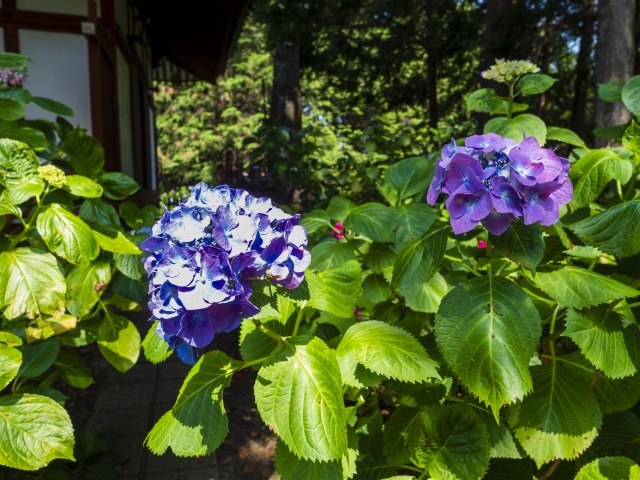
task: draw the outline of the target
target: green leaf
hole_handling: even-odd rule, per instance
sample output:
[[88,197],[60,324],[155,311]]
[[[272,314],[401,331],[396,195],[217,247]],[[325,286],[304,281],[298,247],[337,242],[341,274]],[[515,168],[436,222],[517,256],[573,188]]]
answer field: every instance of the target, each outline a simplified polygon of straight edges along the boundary
[[19,69],[27,67],[29,61],[28,57],[20,54],[9,52],[2,52],[0,55],[0,68],[4,68]]
[[333,220],[337,222],[344,221],[348,217],[351,212],[357,208],[357,204],[349,199],[339,196],[333,196],[330,201],[328,206],[326,210],[327,215]]
[[91,227],[93,234],[99,245],[104,250],[119,254],[141,254],[142,252],[136,245],[127,238],[121,230],[106,225],[96,224],[92,224]]
[[597,459],[583,467],[578,473],[574,480],[640,480],[640,466],[628,458],[619,457],[607,457]]
[[310,297],[309,306],[346,318],[353,317],[356,301],[361,291],[361,268],[359,262],[352,260],[337,267],[317,273],[306,271],[306,279],[309,287]]
[[111,286],[113,292],[137,303],[141,303],[144,299],[147,293],[147,289],[148,285],[142,283],[142,282],[133,280],[118,273],[115,277]]
[[25,108],[24,104],[12,99],[6,98],[0,98],[0,119],[8,121],[14,121],[23,118],[25,115]]
[[568,228],[587,244],[595,246],[607,253],[622,257],[627,257],[640,252],[640,199],[611,207],[603,212],[573,224]]
[[55,459],[64,459],[74,461],[73,451],[74,447],[74,440],[73,429],[70,418],[64,408],[50,398],[38,395],[27,394],[0,396],[0,464],[13,468],[33,471],[43,467]]
[[530,357],[535,351],[542,331],[540,317],[530,298],[518,285],[502,277],[477,277],[460,284],[446,295],[442,301],[436,317],[436,340],[445,360],[459,379],[483,402],[490,406],[497,420],[499,410],[503,405],[517,402],[531,391],[532,382],[528,367]]
[[119,209],[120,216],[124,219],[129,227],[134,230],[139,230],[145,226],[152,226],[160,216],[160,212],[159,209],[151,205],[144,206],[142,210],[135,204],[132,202],[128,201],[120,204]]
[[578,460],[578,464],[585,464],[598,457],[611,456],[624,456],[636,462],[640,462],[640,419],[636,414],[631,411],[626,411],[610,415],[604,417],[602,429],[594,442],[591,446]]
[[640,76],[636,75],[628,80],[626,84],[622,87],[621,94],[621,100],[625,105],[636,117],[640,116]]
[[621,298],[638,296],[640,292],[609,277],[604,276],[590,270],[571,265],[561,267],[553,266],[546,266],[540,267],[533,281],[539,288],[563,306],[577,309],[610,302]]
[[4,195],[0,195],[0,215],[13,215],[17,217],[22,217],[22,213],[20,209],[7,201]]
[[18,373],[18,377],[29,378],[37,377],[49,369],[53,364],[60,350],[60,343],[55,338],[30,344],[24,344],[21,348],[23,362]]
[[90,179],[81,175],[70,175],[66,177],[66,182],[64,189],[68,191],[73,195],[86,198],[98,198],[102,196],[103,192],[102,186]]
[[10,347],[4,344],[0,344],[0,389],[4,389],[17,375],[22,362],[22,354],[20,350],[16,348]]
[[384,442],[383,451],[386,458],[389,463],[400,464],[406,464],[410,462],[409,453],[406,446],[409,440],[408,436],[415,422],[419,422],[422,409],[416,407],[398,406],[394,413],[385,425],[384,432]]
[[140,270],[141,265],[141,261],[142,255],[134,255],[128,254],[124,255],[115,253],[114,256],[115,264],[118,270],[124,275],[132,279],[136,280],[140,280],[142,273]]
[[81,318],[89,314],[100,298],[111,280],[111,267],[109,263],[104,261],[95,261],[86,266],[77,266],[73,268],[66,279],[67,293],[67,308],[70,313],[79,318]]
[[315,210],[307,214],[304,214],[301,218],[300,224],[306,228],[308,235],[322,229],[323,228],[332,226],[331,220],[325,211],[321,210]]
[[552,87],[557,80],[545,74],[530,74],[522,77],[518,83],[520,91],[523,95],[535,95],[540,94]]
[[449,229],[444,227],[436,230],[425,233],[418,239],[406,245],[399,253],[395,261],[393,271],[393,275],[391,283],[394,287],[405,288],[415,288],[429,280],[436,271],[444,257]]
[[633,166],[630,161],[622,159],[611,150],[605,149],[598,149],[588,153],[572,165],[570,172],[570,178],[574,184],[574,191],[571,205],[574,210],[587,205],[601,194],[608,182],[615,179],[620,180],[622,184],[626,184],[630,179],[633,172]]
[[113,200],[123,200],[140,189],[139,185],[131,177],[119,172],[104,173],[98,180],[98,182],[104,189],[104,196]]
[[620,79],[618,79],[611,82],[602,84],[598,84],[598,97],[603,100],[610,103],[622,101],[622,83]]
[[623,136],[630,123],[626,123],[624,124],[598,128],[593,131],[596,136],[606,139],[617,141]]
[[490,234],[492,242],[498,252],[514,262],[530,270],[534,273],[544,254],[544,243],[540,229],[536,224],[529,225],[519,222],[512,223],[507,230],[501,235],[497,236]]
[[104,165],[104,151],[99,141],[80,128],[76,128],[65,137],[64,150],[68,156],[74,169],[79,174],[91,178],[97,178]]
[[404,297],[406,305],[414,311],[426,313],[436,313],[442,300],[448,291],[448,286],[444,278],[440,273],[435,273],[433,277],[426,282],[419,285],[415,288],[408,289],[400,288],[397,289],[398,293]]
[[517,418],[514,427],[516,437],[524,449],[539,467],[548,462],[558,458],[571,460],[579,456],[582,451],[589,447],[597,435],[602,422],[602,414],[597,404],[595,396],[588,384],[583,382],[569,370],[556,361],[549,365],[540,365],[531,367],[531,375],[534,380],[533,392],[523,400],[517,411]]
[[369,370],[385,377],[413,383],[422,381],[428,378],[440,378],[436,369],[438,363],[431,359],[421,344],[407,332],[402,329],[379,321],[373,320],[360,322],[349,328],[344,335],[336,352],[337,357],[343,376],[352,377],[358,362]]
[[37,218],[37,230],[50,250],[63,258],[76,265],[88,265],[90,261],[96,258],[100,252],[99,245],[90,228],[84,221],[58,204],[52,204],[39,214]]
[[565,128],[555,127],[547,127],[547,141],[552,140],[558,141],[577,147],[586,149],[587,147],[583,140],[574,132],[570,130]]
[[158,322],[156,319],[153,323],[142,343],[143,351],[146,359],[153,364],[157,364],[162,362],[169,358],[173,352],[173,349],[169,347],[168,343],[159,337],[156,333]]
[[420,414],[419,421],[414,423],[408,435],[411,460],[417,465],[428,470],[429,474],[432,478],[438,478],[456,480],[478,480],[484,475],[489,463],[489,445],[486,431],[481,421],[468,405],[446,405],[433,408]]
[[131,368],[137,361],[139,354],[141,341],[139,332],[133,323],[126,318],[105,310],[105,315],[98,331],[98,345],[101,352],[105,358],[110,363],[120,372],[125,372]]
[[88,199],[83,202],[79,211],[79,217],[88,222],[97,223],[103,225],[119,225],[120,221],[118,213],[112,205],[99,199]]
[[537,116],[530,114],[521,114],[509,120],[505,117],[497,117],[490,120],[485,124],[484,133],[492,132],[517,141],[519,142],[523,140],[523,137],[535,136],[539,143],[543,146],[546,141],[547,129],[543,121]]
[[438,217],[433,208],[423,203],[413,203],[408,205],[402,205],[393,209],[396,217],[397,230],[395,236],[395,246],[397,250],[401,249],[407,244],[417,239],[426,232],[427,232],[433,223]]
[[640,352],[636,352],[630,340],[625,340],[625,330],[620,313],[609,311],[608,306],[604,305],[599,307],[577,311],[569,309],[566,319],[566,329],[563,335],[567,336],[575,342],[589,361],[597,368],[601,370],[609,377],[613,379],[629,376],[637,372],[636,363],[640,366]]
[[563,252],[568,255],[579,258],[593,259],[598,258],[604,254],[597,247],[587,246],[577,246],[572,246],[572,248]]
[[377,274],[371,274],[366,277],[362,286],[364,298],[373,304],[380,303],[386,301],[390,292],[390,286],[385,280],[383,275]]
[[35,128],[23,126],[17,122],[13,121],[11,122],[7,121],[7,122],[0,123],[0,137],[20,142],[25,144],[37,151],[41,151],[48,147],[50,143],[45,134],[41,131]]
[[310,268],[318,270],[325,270],[330,269],[349,261],[355,259],[355,254],[352,246],[347,243],[344,243],[332,240],[328,240],[318,244],[311,249],[312,261]]
[[62,379],[68,384],[74,387],[84,389],[94,383],[90,370],[86,366],[83,358],[74,350],[62,350],[58,355],[54,363]]
[[14,205],[19,205],[35,195],[42,193],[44,186],[44,182],[39,176],[38,169],[39,163],[35,154],[27,145],[10,139],[0,138],[0,184],[4,185],[6,189],[3,195],[8,202]]
[[395,237],[394,232],[396,226],[396,222],[393,209],[379,203],[366,203],[351,211],[344,222],[344,228],[353,232],[364,236],[374,241],[384,243],[389,243],[393,242]]
[[396,257],[388,245],[375,242],[370,245],[369,251],[366,255],[365,260],[368,267],[375,273],[381,273],[384,269],[393,265]]
[[482,409],[477,409],[476,413],[483,422],[487,430],[490,447],[490,454],[491,458],[500,458],[519,459],[524,457],[520,452],[519,447],[512,432],[505,423],[498,424],[492,414]]
[[228,420],[223,404],[223,389],[229,385],[232,375],[243,363],[232,359],[220,351],[212,351],[203,355],[190,371],[184,382],[174,406],[162,416],[145,439],[145,443],[154,454],[162,456],[170,446],[175,456],[203,456],[214,452],[221,444],[228,432]]
[[31,101],[40,107],[44,109],[57,115],[73,117],[75,116],[74,110],[62,103],[55,100],[50,99],[42,97],[32,97]]
[[58,316],[64,313],[66,288],[65,279],[55,257],[50,253],[37,249],[21,247],[11,251],[7,251],[0,254],[0,308],[4,309],[3,313],[7,319],[11,320],[25,314],[31,319],[38,314],[46,314]]
[[340,371],[334,352],[330,349],[317,337],[300,336],[288,338],[277,347],[261,367],[255,386],[255,395],[257,406],[262,418],[297,456],[305,459],[325,461],[338,460],[347,452],[347,432]]
[[287,448],[286,444],[282,440],[278,440],[276,448],[276,455],[275,462],[277,470],[282,480],[298,480],[302,479],[309,480],[343,480],[342,464],[338,461],[328,462],[315,462],[299,458]]
[[123,311],[128,312],[134,311],[138,312],[142,310],[142,308],[139,303],[126,298],[116,293],[107,299],[102,300],[104,305],[112,305]]
[[392,185],[398,192],[398,196],[400,200],[411,197],[427,190],[435,172],[435,162],[423,156],[420,157],[406,158],[390,166],[385,173],[385,181]]
[[503,99],[496,93],[494,89],[489,88],[485,88],[474,91],[468,98],[466,103],[467,107],[467,112],[476,111],[494,114],[503,110]]

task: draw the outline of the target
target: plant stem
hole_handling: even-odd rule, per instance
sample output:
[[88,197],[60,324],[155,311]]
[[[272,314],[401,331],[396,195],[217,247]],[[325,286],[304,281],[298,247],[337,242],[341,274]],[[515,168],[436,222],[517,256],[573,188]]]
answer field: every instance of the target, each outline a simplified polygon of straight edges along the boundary
[[636,180],[638,175],[638,171],[636,170],[632,176],[631,180],[625,192],[623,199],[623,201],[628,201],[631,197],[633,192],[634,192]]
[[445,254],[444,257],[445,258],[449,260],[457,263],[466,270],[478,277],[483,276],[480,274],[474,269],[465,264],[463,260],[459,258],[451,256]]
[[416,472],[423,473],[424,471],[423,469],[416,467],[412,465],[401,465],[400,468],[408,470],[411,470]]
[[558,222],[553,225],[553,226],[561,241],[563,245],[566,249],[571,249],[572,246],[570,241],[567,235],[564,231],[562,224],[559,220]]
[[538,476],[538,480],[545,480],[549,478],[553,474],[560,464],[561,463],[561,459],[556,459],[546,472],[539,477]]
[[40,209],[43,202],[49,192],[48,188],[46,188],[43,193],[42,198],[36,196],[37,205],[32,214],[29,222],[25,224],[24,220],[22,218],[20,219],[24,226],[24,230],[14,238],[7,249],[7,250],[11,250],[15,248],[18,244],[26,239],[33,228]]
[[237,369],[237,371],[254,366],[255,365],[263,363],[267,360],[268,357],[264,357],[253,361],[243,363],[243,365]]
[[374,387],[375,390],[379,392],[394,398],[402,398],[402,396],[396,392],[382,385],[378,384],[377,383]]
[[466,403],[464,400],[457,397],[450,396],[446,396],[445,399],[446,400],[451,401],[457,403]]
[[549,345],[551,353],[552,359],[555,366],[555,342],[552,338],[555,331],[556,324],[558,312],[560,308],[560,304],[558,303],[552,317],[549,335],[548,340],[549,338]]
[[418,479],[418,480],[422,480],[427,478],[428,472],[429,471],[425,469]]
[[595,267],[596,266],[599,259],[599,257],[597,257],[593,259],[588,268],[588,270],[593,271]]
[[293,331],[292,336],[296,336],[298,333],[299,328],[301,323],[302,317],[303,312],[307,302],[306,300],[302,302],[300,309],[298,312],[295,325]]
[[253,319],[253,323],[255,324],[257,328],[270,337],[279,343],[283,341],[284,339],[282,336],[265,327],[259,320]]
[[621,311],[630,309],[638,307],[640,307],[640,302],[635,302],[637,303],[634,303],[626,305],[616,307],[611,310],[615,311]]
[[616,187],[618,196],[620,201],[623,202],[624,202],[624,196],[622,190],[622,185],[620,181],[621,180],[616,180]]

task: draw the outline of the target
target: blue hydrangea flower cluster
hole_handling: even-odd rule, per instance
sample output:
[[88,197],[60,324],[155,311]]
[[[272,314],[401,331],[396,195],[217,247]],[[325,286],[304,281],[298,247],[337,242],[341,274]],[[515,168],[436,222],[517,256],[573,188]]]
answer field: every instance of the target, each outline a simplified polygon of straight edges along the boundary
[[211,189],[202,182],[193,188],[189,198],[170,211],[166,211],[152,229],[152,236],[143,242],[141,249],[151,254],[142,260],[150,280],[149,291],[151,297],[149,307],[153,314],[151,320],[158,320],[157,334],[176,350],[181,359],[187,363],[194,364],[198,357],[197,349],[207,346],[218,332],[234,330],[244,318],[251,317],[260,311],[250,301],[253,280],[268,278],[288,289],[298,288],[304,278],[304,272],[311,262],[311,256],[307,249],[307,230],[298,224],[300,216],[287,214],[266,198],[255,198],[243,190],[221,186]]
[[434,205],[441,191],[449,196],[446,202],[452,228],[457,235],[474,229],[480,223],[490,232],[496,235],[504,233],[512,222],[523,216],[525,224],[538,223],[549,227],[559,220],[559,208],[572,200],[573,187],[568,175],[570,165],[567,159],[558,157],[552,150],[542,148],[535,137],[524,138],[520,143],[493,133],[483,135],[477,135],[466,138],[464,147],[456,145],[455,139],[443,148],[441,157],[436,165],[436,171],[427,194],[427,203]]

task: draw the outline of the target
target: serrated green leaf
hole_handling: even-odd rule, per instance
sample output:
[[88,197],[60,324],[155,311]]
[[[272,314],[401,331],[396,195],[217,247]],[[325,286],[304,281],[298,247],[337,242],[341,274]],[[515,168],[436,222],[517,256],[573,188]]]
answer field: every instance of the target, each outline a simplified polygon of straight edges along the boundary
[[615,379],[629,376],[635,374],[640,366],[640,352],[636,352],[632,342],[628,338],[625,342],[625,330],[621,315],[612,311],[605,305],[598,307],[578,311],[571,309],[567,312],[566,323],[566,329],[563,334],[573,340],[580,348],[582,352],[593,365],[604,372],[608,377]]
[[396,222],[393,209],[382,204],[373,202],[361,205],[350,212],[348,216],[344,221],[344,228],[357,234],[362,235],[374,241],[382,243],[390,243],[394,241],[395,236],[394,231],[396,227]]
[[579,458],[577,462],[580,466],[587,463],[595,458],[609,456],[624,456],[636,462],[640,462],[640,418],[630,410],[610,415],[604,417],[602,429],[594,442],[588,450]]
[[73,117],[75,116],[74,110],[62,103],[55,100],[50,99],[42,97],[32,97],[31,101],[43,109],[53,113],[57,115]]
[[6,189],[3,195],[8,202],[13,205],[19,205],[35,195],[42,193],[44,186],[44,182],[39,176],[38,169],[39,163],[35,154],[28,146],[23,143],[17,141],[4,138],[0,138],[0,184],[4,185]]
[[604,254],[597,247],[587,246],[581,246],[572,246],[572,248],[563,252],[568,255],[579,258],[583,258],[592,259],[598,258]]
[[18,69],[27,67],[29,61],[28,57],[20,54],[9,52],[2,52],[0,55],[0,68],[7,68]]
[[623,136],[630,123],[623,124],[612,126],[598,128],[592,131],[597,136],[606,139],[617,141]]
[[551,364],[531,367],[531,374],[534,380],[533,392],[525,398],[519,407],[514,429],[516,437],[529,456],[540,466],[554,459],[574,459],[590,446],[597,435],[602,423],[602,415],[593,392],[588,384],[584,383],[569,370],[556,361]]
[[332,197],[326,210],[327,215],[333,220],[337,222],[344,221],[348,217],[351,212],[357,208],[357,204],[349,199],[339,196]]
[[289,338],[280,344],[264,363],[258,374],[258,378],[255,384],[255,396],[258,409],[263,419],[297,456],[305,459],[325,461],[338,460],[347,452],[347,434],[340,371],[334,352],[330,349],[317,337],[300,336]]
[[8,202],[4,196],[0,194],[0,215],[13,215],[17,217],[21,218],[22,216],[21,210],[17,207]]
[[636,75],[628,80],[622,88],[620,93],[622,101],[625,105],[636,117],[640,115],[640,76]]
[[141,263],[142,255],[123,254],[114,253],[114,259],[116,267],[122,274],[134,280],[140,280],[142,273],[140,270],[142,265]]
[[[11,121],[0,122],[0,137],[17,141],[25,144],[34,150],[38,151],[42,151],[50,145],[50,142],[44,132],[37,128],[20,125],[25,125],[28,122],[23,120],[19,122]],[[29,124],[33,125],[34,121],[30,121]]]
[[390,166],[385,173],[385,181],[392,185],[392,187],[398,191],[398,198],[401,200],[411,197],[427,190],[435,171],[435,159],[431,160],[426,157],[423,156],[419,157],[406,158]]
[[591,151],[574,163],[570,171],[570,178],[574,185],[573,199],[571,203],[572,209],[577,209],[587,205],[601,194],[608,182],[615,179],[625,184],[629,181],[633,172],[633,166],[630,161],[622,159],[610,149],[600,149]]
[[0,98],[0,119],[8,121],[14,121],[23,118],[25,115],[25,108],[24,104],[12,99],[6,98]]
[[587,244],[595,246],[607,253],[623,257],[627,257],[640,252],[640,199],[611,207],[603,212],[570,225],[569,229]]
[[520,90],[523,95],[535,95],[540,94],[552,87],[557,80],[545,74],[529,74],[522,77],[518,83]]
[[528,459],[519,460],[513,459],[494,459],[496,460],[491,460],[489,468],[482,480],[530,480],[534,478],[532,464]]
[[371,245],[368,253],[366,254],[365,261],[368,267],[375,273],[382,273],[382,270],[394,264],[395,259],[395,255],[391,250],[389,245],[374,242]]
[[561,267],[549,266],[541,266],[533,280],[537,287],[563,306],[579,309],[608,302],[622,298],[640,296],[640,292],[609,277],[604,276],[590,270],[571,265]]
[[128,370],[136,363],[139,356],[141,341],[139,332],[133,323],[126,318],[106,310],[105,314],[99,329],[97,339],[99,348],[102,354],[108,362],[112,364],[117,370],[124,373]]
[[602,84],[598,84],[598,97],[603,100],[610,103],[617,102],[621,102],[622,100],[621,94],[622,90],[622,83],[620,79],[618,79],[611,82]]
[[414,203],[407,205],[402,205],[393,209],[396,217],[397,230],[395,236],[395,249],[398,251],[411,242],[416,240],[427,231],[438,217],[433,208],[423,203]]
[[66,184],[64,185],[64,189],[73,195],[86,198],[98,198],[102,196],[103,192],[102,186],[90,179],[81,175],[70,175],[66,177]]
[[448,232],[448,227],[446,228],[441,228],[425,233],[418,239],[406,245],[399,253],[395,260],[391,284],[396,287],[409,289],[417,287],[427,282],[433,275],[439,266],[443,258],[446,249]]
[[104,153],[103,148],[98,140],[90,135],[84,130],[76,128],[66,136],[64,143],[64,151],[68,156],[74,169],[79,174],[91,178],[96,178],[104,165]]
[[46,314],[58,316],[64,313],[66,288],[65,280],[55,257],[50,253],[37,249],[21,247],[11,251],[7,251],[0,254],[0,308],[4,309],[3,314],[10,320],[24,314],[31,318],[38,314]]
[[586,465],[580,470],[574,480],[640,480],[640,466],[628,458],[622,457],[606,457],[597,459]]
[[406,446],[408,442],[408,436],[414,422],[420,421],[419,417],[422,410],[417,407],[399,406],[385,425],[383,439],[383,451],[386,458],[389,463],[398,464],[406,464],[410,462],[409,452]]
[[92,224],[91,226],[94,236],[102,249],[111,252],[121,254],[141,254],[142,252],[135,244],[125,237],[124,233],[117,229],[106,225]]
[[141,187],[131,177],[119,172],[109,172],[100,176],[97,181],[104,189],[104,196],[113,200],[123,200],[137,191]]
[[440,378],[436,369],[437,363],[429,357],[423,346],[407,332],[399,328],[380,321],[373,320],[360,322],[350,327],[344,335],[336,352],[341,371],[345,377],[351,377],[358,363],[373,372],[388,378],[392,378],[411,383],[420,382],[428,378]]
[[428,470],[430,477],[456,480],[478,480],[484,475],[489,463],[489,444],[487,434],[484,426],[471,407],[464,405],[446,405],[433,408],[421,413],[418,422],[414,422],[408,435],[411,460],[417,465]]
[[116,293],[107,299],[103,299],[103,305],[112,305],[123,311],[128,312],[135,311],[137,312],[143,310],[139,303],[131,300],[120,295]]
[[64,350],[60,352],[55,360],[54,364],[61,377],[65,382],[74,387],[84,389],[94,383],[90,370],[86,367],[84,359],[74,350]]
[[235,371],[242,366],[242,362],[231,359],[221,351],[212,351],[203,355],[190,371],[184,382],[174,406],[157,422],[145,440],[145,443],[154,454],[161,455],[170,447],[174,454],[181,457],[190,456],[203,456],[211,453],[218,448],[228,433],[228,420],[223,404],[223,389],[228,386]]
[[423,283],[415,288],[410,289],[398,288],[398,293],[404,297],[406,305],[413,310],[417,312],[430,313],[436,313],[442,300],[448,291],[448,287],[447,283],[440,273],[436,272],[427,282]]
[[492,132],[517,141],[522,141],[524,137],[534,136],[542,146],[546,141],[547,129],[543,121],[537,116],[530,114],[521,114],[509,120],[505,117],[497,117],[490,120],[485,124],[484,133]]
[[315,462],[299,458],[287,448],[286,444],[282,440],[278,440],[276,448],[276,456],[275,460],[276,468],[282,480],[297,480],[301,479],[310,480],[343,480],[342,464],[338,461],[328,462]]
[[60,344],[58,340],[54,339],[47,340],[30,344],[26,344],[21,347],[22,357],[22,364],[17,376],[24,378],[32,378],[37,377],[49,369],[53,364],[60,350]]
[[111,267],[108,262],[100,261],[95,261],[86,266],[77,266],[73,268],[66,279],[67,297],[67,310],[79,319],[85,316],[92,310],[111,280]]
[[87,265],[99,255],[100,249],[97,241],[88,225],[78,217],[58,204],[52,204],[37,216],[37,229],[50,250],[63,258],[76,265]]
[[436,317],[436,340],[445,360],[459,379],[483,402],[490,406],[495,416],[503,405],[517,402],[531,391],[532,382],[528,367],[530,358],[536,348],[542,331],[540,317],[530,298],[518,285],[504,278],[477,277],[460,284],[446,295],[442,301]]
[[118,213],[112,205],[99,199],[88,199],[83,202],[79,211],[79,217],[86,221],[106,225],[119,225],[119,221]]
[[169,347],[168,343],[159,337],[156,332],[158,322],[156,319],[152,325],[141,344],[146,359],[153,364],[157,364],[162,362],[169,358],[173,352],[173,349]]
[[587,147],[583,140],[573,131],[565,128],[555,127],[547,127],[547,141],[554,140],[562,142],[573,146],[586,149]]
[[362,286],[364,298],[373,304],[380,303],[386,301],[390,292],[390,286],[381,274],[371,274],[366,277]]
[[320,243],[311,249],[312,261],[310,268],[322,271],[333,268],[341,264],[355,259],[355,255],[353,247],[347,243],[342,243],[337,241],[329,240]]
[[64,408],[50,398],[39,395],[21,394],[0,397],[0,464],[13,468],[24,470],[37,470],[43,467],[55,459],[74,460],[73,452],[74,446],[73,428],[68,415]]
[[504,421],[500,424],[497,423],[491,412],[480,409],[475,410],[476,415],[481,419],[487,431],[489,441],[491,458],[519,459],[524,458],[512,432]]
[[4,344],[0,344],[0,390],[5,388],[17,375],[22,363],[22,354],[20,350],[16,348],[10,347]]
[[526,225],[523,223],[517,222],[511,224],[507,230],[501,235],[497,236],[490,234],[492,242],[498,252],[514,262],[530,270],[534,273],[544,254],[544,243],[541,230],[536,224]]
[[310,297],[309,306],[321,310],[346,318],[352,317],[354,311],[357,298],[360,294],[361,290],[361,268],[359,262],[352,260],[337,267],[317,273],[311,272],[306,272],[306,279],[309,286]]
[[137,303],[141,303],[144,299],[147,292],[147,286],[140,281],[133,280],[119,273],[115,276],[111,286],[113,292]]
[[468,98],[466,103],[467,107],[467,112],[476,111],[494,114],[503,110],[503,99],[496,93],[494,89],[489,88],[485,88],[474,91]]
[[306,228],[308,234],[313,233],[323,228],[332,226],[332,222],[326,212],[322,210],[315,210],[307,214],[305,214],[301,217],[300,224]]

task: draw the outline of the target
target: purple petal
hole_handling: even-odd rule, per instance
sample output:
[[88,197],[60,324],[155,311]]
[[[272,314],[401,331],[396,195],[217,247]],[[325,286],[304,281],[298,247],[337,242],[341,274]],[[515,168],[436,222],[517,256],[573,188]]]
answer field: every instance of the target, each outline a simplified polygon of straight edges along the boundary
[[168,238],[164,235],[158,236],[152,236],[143,241],[140,247],[142,251],[149,252],[157,252],[162,251],[168,242]]
[[492,212],[492,207],[491,196],[486,190],[477,200],[473,202],[471,206],[470,213],[471,220],[475,221],[479,221],[483,219]]
[[512,221],[517,221],[517,217],[510,213],[500,213],[494,210],[487,217],[482,220],[482,225],[491,233],[495,235],[500,235],[506,231]]
[[471,148],[482,151],[486,153],[504,149],[506,145],[505,139],[501,136],[494,133],[490,133],[482,135],[476,135],[468,137],[465,141],[465,145],[467,148]]
[[188,311],[182,316],[180,323],[180,329],[177,335],[190,345],[198,348],[202,348],[208,345],[213,340],[215,333],[222,331],[227,327],[234,315],[234,311],[226,305],[214,305],[206,310]]
[[472,221],[468,215],[464,215],[459,218],[455,218],[451,217],[450,219],[450,223],[455,234],[460,234],[465,233],[474,229],[478,225],[478,221]]

